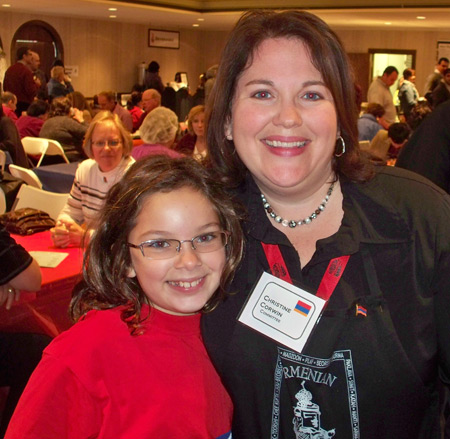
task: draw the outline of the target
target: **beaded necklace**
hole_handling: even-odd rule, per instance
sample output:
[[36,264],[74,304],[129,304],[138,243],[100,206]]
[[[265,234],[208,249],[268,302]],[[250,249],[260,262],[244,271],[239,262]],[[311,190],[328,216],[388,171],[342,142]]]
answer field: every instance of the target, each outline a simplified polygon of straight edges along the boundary
[[297,221],[293,220],[287,220],[276,214],[271,206],[267,200],[264,194],[261,193],[261,197],[264,207],[268,214],[275,222],[280,223],[285,227],[295,228],[297,226],[303,225],[310,224],[312,220],[316,219],[317,217],[325,208],[333,191],[335,185],[334,181],[329,188],[325,197],[322,202],[312,214],[305,218]]

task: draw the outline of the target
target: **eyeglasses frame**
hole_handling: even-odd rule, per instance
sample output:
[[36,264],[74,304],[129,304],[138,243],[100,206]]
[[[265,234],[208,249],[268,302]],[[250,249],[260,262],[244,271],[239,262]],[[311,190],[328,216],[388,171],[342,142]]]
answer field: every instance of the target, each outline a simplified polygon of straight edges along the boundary
[[[178,254],[180,254],[181,249],[181,245],[185,242],[191,242],[191,250],[197,251],[197,249],[194,245],[194,240],[203,234],[199,234],[191,239],[182,240],[174,239],[154,239],[145,241],[137,245],[136,244],[128,243],[127,244],[128,247],[139,249],[141,251],[142,255],[145,259],[156,260],[160,260],[169,259],[176,256]],[[176,253],[172,256],[165,258],[157,259],[146,257],[144,254],[144,250],[143,246],[148,243],[156,242],[157,241],[174,241],[178,242],[176,249]],[[224,245],[219,248],[224,248],[228,245],[228,240],[231,235],[230,231],[220,230],[219,231],[205,232],[204,234],[211,233],[220,233],[225,235],[225,241]],[[204,252],[200,251],[199,253],[208,253],[216,250],[210,250],[212,251]]]

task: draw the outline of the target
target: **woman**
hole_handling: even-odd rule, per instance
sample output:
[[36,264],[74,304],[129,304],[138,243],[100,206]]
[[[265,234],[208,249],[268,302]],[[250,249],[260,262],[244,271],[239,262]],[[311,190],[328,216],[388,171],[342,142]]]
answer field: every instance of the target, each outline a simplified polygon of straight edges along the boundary
[[[413,174],[382,166],[375,168],[362,161],[358,149],[354,89],[347,56],[337,36],[317,17],[306,12],[290,11],[281,13],[256,11],[245,14],[231,34],[223,54],[207,116],[207,142],[213,166],[246,205],[246,254],[230,289],[236,293],[203,320],[204,342],[234,402],[233,438],[294,438],[307,437],[374,438],[439,438],[438,363],[443,381],[450,382],[449,303],[450,234],[450,198],[429,182]],[[253,290],[263,270],[276,275],[269,282],[266,275],[257,289]],[[304,291],[292,290],[290,283],[302,286]],[[321,305],[327,306],[318,322]],[[253,307],[242,310],[247,300]],[[299,344],[307,338],[305,347]]]
[[51,230],[52,239],[56,247],[81,246],[86,232],[95,227],[95,221],[99,210],[102,206],[106,194],[113,184],[120,180],[122,176],[135,160],[130,155],[133,146],[131,136],[121,123],[118,116],[106,111],[101,111],[93,119],[86,134],[84,149],[89,158],[81,163],[77,169],[74,182],[66,205],[60,214],[56,222],[56,227]]
[[65,74],[64,67],[60,66],[56,66],[51,69],[51,78],[47,84],[47,89],[50,100],[51,100],[57,97],[64,97],[73,92],[74,90],[72,85],[69,79]]
[[67,157],[72,162],[79,161],[85,158],[82,146],[84,137],[88,128],[88,123],[84,121],[83,113],[79,110],[72,107],[70,100],[66,97],[54,98],[51,104],[49,116],[42,126],[39,137],[56,140],[61,143]]
[[82,111],[84,120],[88,123],[92,122],[93,113],[90,105],[83,94],[77,91],[74,91],[67,96],[71,103],[72,107],[81,111]]
[[163,107],[159,107],[152,110],[145,118],[139,130],[141,137],[144,143],[134,148],[131,155],[137,160],[148,155],[167,155],[173,158],[181,157],[181,154],[172,149],[179,129],[178,119],[175,113],[170,109]]
[[206,142],[204,130],[204,125],[205,109],[204,105],[199,105],[192,108],[189,113],[187,122],[188,132],[181,139],[176,146],[176,150],[187,155],[191,155],[198,160],[203,160],[207,154]]

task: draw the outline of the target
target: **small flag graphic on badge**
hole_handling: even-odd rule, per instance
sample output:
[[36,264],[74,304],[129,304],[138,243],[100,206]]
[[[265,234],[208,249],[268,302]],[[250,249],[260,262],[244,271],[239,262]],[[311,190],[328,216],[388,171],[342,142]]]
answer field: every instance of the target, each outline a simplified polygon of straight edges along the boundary
[[294,309],[294,311],[299,312],[297,313],[304,315],[302,316],[306,316],[308,315],[310,311],[312,306],[300,300],[299,300],[296,305]]
[[365,317],[367,316],[367,309],[359,305],[356,305],[356,316],[359,315],[361,315]]

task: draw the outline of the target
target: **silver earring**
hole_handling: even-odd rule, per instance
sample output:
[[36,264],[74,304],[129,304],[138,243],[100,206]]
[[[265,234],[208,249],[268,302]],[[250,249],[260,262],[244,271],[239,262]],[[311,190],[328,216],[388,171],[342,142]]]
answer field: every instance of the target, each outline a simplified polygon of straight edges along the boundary
[[231,134],[227,134],[226,137],[227,140],[232,141],[233,139],[233,138]]
[[[340,136],[336,139],[335,153],[335,157],[341,157],[346,151],[346,147],[345,142],[342,136]],[[336,152],[337,150],[337,143],[339,139],[341,143],[341,152],[339,153]]]

